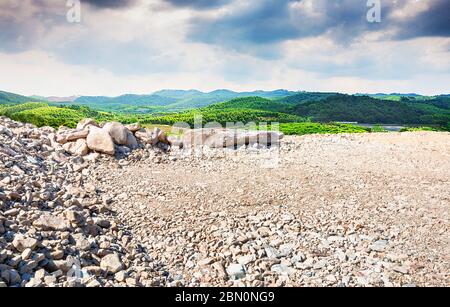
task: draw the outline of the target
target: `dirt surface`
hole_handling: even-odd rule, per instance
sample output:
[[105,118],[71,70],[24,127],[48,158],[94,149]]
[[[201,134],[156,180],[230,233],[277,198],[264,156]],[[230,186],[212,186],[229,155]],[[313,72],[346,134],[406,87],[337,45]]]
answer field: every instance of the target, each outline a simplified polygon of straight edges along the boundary
[[150,257],[141,269],[152,276],[151,285],[192,286],[204,285],[261,286],[450,286],[450,133],[418,132],[287,137],[282,142],[281,149],[261,150],[251,149],[207,151],[197,157],[175,150],[169,156],[151,160],[146,159],[125,165],[99,165],[92,179],[99,190],[114,199],[113,205],[118,217],[132,232],[135,240]]

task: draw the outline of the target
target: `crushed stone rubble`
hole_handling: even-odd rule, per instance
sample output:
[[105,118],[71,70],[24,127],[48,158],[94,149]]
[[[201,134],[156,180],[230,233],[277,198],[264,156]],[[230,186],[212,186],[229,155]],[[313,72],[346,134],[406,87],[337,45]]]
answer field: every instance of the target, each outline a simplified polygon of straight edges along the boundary
[[381,134],[284,137],[277,146],[243,141],[227,149],[220,141],[199,149],[173,145],[178,141],[158,129],[146,130],[135,124],[108,123],[101,125],[90,119],[81,121],[76,129],[37,127],[0,117],[0,287],[55,287],[226,286],[450,286],[450,221],[450,134],[425,132]]

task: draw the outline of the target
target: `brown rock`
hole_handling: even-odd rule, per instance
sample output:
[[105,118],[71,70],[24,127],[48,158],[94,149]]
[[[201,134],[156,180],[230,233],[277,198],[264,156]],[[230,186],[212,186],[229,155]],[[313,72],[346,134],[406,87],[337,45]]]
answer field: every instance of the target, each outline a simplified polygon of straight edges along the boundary
[[115,151],[115,148],[113,140],[109,133],[105,130],[98,128],[94,129],[91,129],[87,138],[87,145],[89,149],[99,152],[111,155],[114,155]]
[[63,145],[64,150],[69,153],[73,155],[80,156],[84,156],[88,154],[89,150],[86,140],[83,139],[79,139],[75,142],[70,142]]
[[130,131],[133,133],[135,133],[137,131],[141,129],[141,127],[139,123],[135,123],[131,124],[124,126]]
[[42,214],[38,219],[33,222],[33,226],[46,231],[54,230],[57,231],[63,231],[71,229],[69,221],[62,217],[46,213],[47,214]]
[[94,119],[87,118],[80,121],[77,126],[77,130],[83,130],[89,126],[100,127]]
[[23,252],[28,249],[34,250],[38,243],[38,240],[33,238],[27,237],[26,237],[23,235],[19,234],[15,236],[14,239],[12,243],[15,248],[20,252]]
[[123,265],[119,257],[116,253],[112,254],[109,254],[105,256],[101,259],[100,267],[104,270],[109,273],[114,274],[122,270],[123,269]]

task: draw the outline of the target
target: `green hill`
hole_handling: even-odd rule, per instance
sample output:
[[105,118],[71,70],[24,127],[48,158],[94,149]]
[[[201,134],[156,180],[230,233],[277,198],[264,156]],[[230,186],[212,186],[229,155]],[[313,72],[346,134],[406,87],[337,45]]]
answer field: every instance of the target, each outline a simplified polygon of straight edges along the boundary
[[34,102],[43,101],[38,99],[37,99],[20,95],[8,92],[2,91],[0,91],[0,104],[11,103],[17,103]]
[[[339,94],[335,94],[322,99],[309,101],[300,100],[286,112],[304,117],[308,117],[315,121],[320,122],[343,121],[364,123],[399,124],[425,124],[446,125],[450,120],[450,115],[448,109],[449,98],[437,98],[429,100],[413,101],[395,101],[378,99],[367,96],[359,96]],[[290,103],[295,104],[292,98]]]

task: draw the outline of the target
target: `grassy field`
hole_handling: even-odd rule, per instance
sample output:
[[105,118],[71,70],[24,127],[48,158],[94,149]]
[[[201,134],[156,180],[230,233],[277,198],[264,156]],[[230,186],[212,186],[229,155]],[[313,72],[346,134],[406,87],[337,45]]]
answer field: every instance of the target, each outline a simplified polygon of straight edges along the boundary
[[283,123],[279,125],[280,131],[287,135],[294,135],[317,134],[327,134],[350,133],[366,133],[372,131],[368,128],[364,128],[348,124],[330,123],[326,124],[307,122],[303,122],[301,123]]

